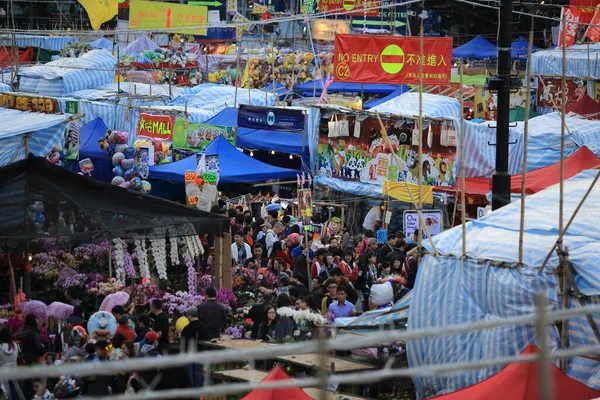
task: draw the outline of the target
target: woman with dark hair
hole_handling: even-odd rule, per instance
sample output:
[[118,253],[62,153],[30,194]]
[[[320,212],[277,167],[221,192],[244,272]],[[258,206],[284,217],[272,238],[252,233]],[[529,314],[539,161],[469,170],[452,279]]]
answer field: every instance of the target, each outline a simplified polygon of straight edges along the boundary
[[276,303],[277,308],[289,307],[292,306],[292,303],[289,296],[286,294],[279,294],[277,298]]
[[37,325],[37,317],[33,314],[27,314],[24,321],[24,326],[20,332],[17,335],[16,339],[20,342],[24,361],[26,365],[31,365],[41,356],[45,354],[45,348],[41,341],[40,334]]
[[[4,327],[0,331],[0,368],[5,367],[17,367],[18,349],[18,345],[13,340],[10,328]],[[9,398],[11,398],[11,392],[15,397],[18,392],[12,386],[14,382],[4,382],[0,376],[0,387],[4,386],[7,392]]]
[[273,258],[280,258],[284,261],[285,265],[285,269],[291,269],[294,264],[294,262],[290,256],[286,248],[281,241],[277,241],[273,244],[272,257]]
[[259,328],[258,332],[257,339],[262,340],[269,340],[271,339],[280,340],[292,335],[294,327],[293,321],[287,317],[280,317],[273,306],[268,305],[265,309],[263,321]]

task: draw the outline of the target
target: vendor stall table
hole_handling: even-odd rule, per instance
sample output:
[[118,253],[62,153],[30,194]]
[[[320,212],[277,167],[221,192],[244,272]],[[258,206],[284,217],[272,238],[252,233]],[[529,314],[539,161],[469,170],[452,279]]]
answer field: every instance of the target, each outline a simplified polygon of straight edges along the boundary
[[206,348],[225,349],[237,349],[237,350],[253,348],[264,348],[269,347],[277,345],[266,342],[246,339],[225,339],[216,342],[208,341],[203,341],[199,342],[199,345]]
[[[261,371],[253,369],[240,369],[236,370],[215,371],[212,373],[215,378],[236,381],[245,381],[257,383],[262,381],[268,374],[268,372]],[[328,393],[328,400],[366,400],[365,398],[343,394]],[[323,390],[315,388],[306,388],[303,389],[305,393],[314,399],[322,399],[326,398]]]
[[[371,369],[375,369],[376,367],[372,365],[350,361],[345,359],[335,357],[325,356],[325,364],[328,368],[333,362],[335,373],[351,372]],[[309,353],[307,354],[302,354],[277,357],[276,360],[281,361],[288,362],[299,366],[312,368],[310,367],[318,366],[320,362],[320,355],[316,353]]]

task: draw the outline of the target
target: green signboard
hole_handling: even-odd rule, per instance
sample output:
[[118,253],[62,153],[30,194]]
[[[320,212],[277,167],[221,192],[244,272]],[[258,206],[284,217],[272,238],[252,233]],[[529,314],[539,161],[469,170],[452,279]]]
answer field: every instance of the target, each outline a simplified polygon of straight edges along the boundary
[[235,145],[234,131],[232,127],[219,126],[203,124],[190,123],[183,118],[177,118],[174,125],[173,132],[173,142],[174,148],[181,149],[188,149],[196,151],[202,151],[220,135],[224,136],[229,142]]
[[79,102],[77,101],[65,101],[65,113],[70,114],[78,114],[79,112]]

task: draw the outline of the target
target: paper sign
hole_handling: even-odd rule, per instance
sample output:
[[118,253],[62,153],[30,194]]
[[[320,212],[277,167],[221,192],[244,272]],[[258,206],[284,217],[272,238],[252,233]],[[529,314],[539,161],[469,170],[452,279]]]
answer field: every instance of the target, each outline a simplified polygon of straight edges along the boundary
[[154,115],[145,113],[141,113],[138,125],[137,134],[139,136],[146,136],[152,138],[167,140],[172,140],[173,134],[173,126],[174,120],[173,116]]
[[186,171],[184,177],[185,184],[186,183],[195,182],[198,176],[195,171]]
[[340,20],[324,19],[315,19],[313,22],[313,28],[312,35],[315,40],[334,41],[336,34],[347,34],[351,33],[350,22],[346,20],[338,19]]
[[377,241],[380,243],[385,243],[387,240],[387,230],[378,230],[377,233]]
[[210,172],[214,174],[214,183],[218,185],[220,173],[220,169],[219,156],[217,155],[208,155],[204,158],[206,158],[206,170],[203,176],[206,176],[206,172]]
[[591,40],[592,42],[596,42],[600,41],[600,8],[596,8],[596,10],[586,32],[585,36]]
[[[423,219],[430,235],[434,236],[442,232],[443,224],[443,214],[441,210],[423,210],[422,215]],[[420,228],[419,217],[417,211],[405,211],[403,215],[404,225],[405,239],[409,240],[411,235]],[[422,229],[422,239],[426,239],[427,237],[424,229]]]
[[179,33],[197,35],[207,35],[207,28],[196,29],[199,27],[207,24],[208,16],[208,8],[204,6],[187,5],[172,3],[136,0],[131,0],[130,7],[129,28],[133,30],[151,30],[159,31],[165,28],[189,28],[177,31]]
[[216,173],[212,172],[205,172],[203,176],[204,180],[208,183],[216,183],[217,179],[217,177]]
[[154,151],[153,153],[154,148],[150,146],[140,146],[138,153],[138,171],[141,179],[148,179],[149,175],[149,166],[154,165]]
[[78,119],[69,122],[65,128],[63,148],[65,160],[75,160],[79,159],[80,145],[80,120]]
[[220,18],[220,11],[218,10],[212,10],[208,11],[208,22],[211,27],[222,24]]

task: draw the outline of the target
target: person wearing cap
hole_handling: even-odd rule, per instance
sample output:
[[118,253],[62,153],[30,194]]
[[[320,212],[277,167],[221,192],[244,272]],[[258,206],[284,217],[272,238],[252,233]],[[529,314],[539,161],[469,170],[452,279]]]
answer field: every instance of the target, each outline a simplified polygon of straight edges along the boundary
[[145,343],[141,347],[139,352],[141,356],[148,357],[155,357],[160,356],[160,353],[156,346],[157,346],[159,338],[159,334],[151,330],[152,331],[148,331],[144,337]]
[[260,230],[257,235],[256,240],[259,241],[265,236],[270,229],[272,229],[272,225],[270,223],[262,221],[264,222],[259,226],[260,228]]

